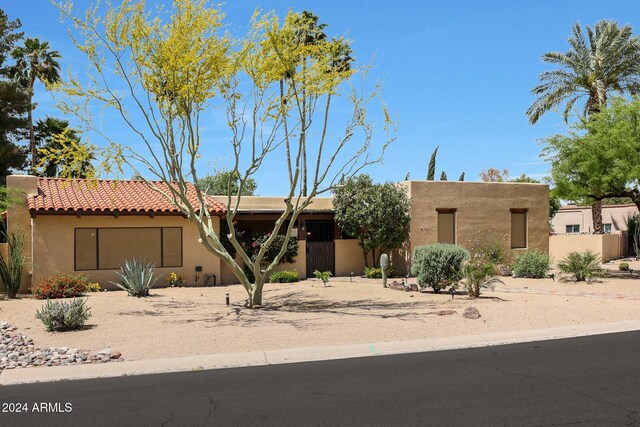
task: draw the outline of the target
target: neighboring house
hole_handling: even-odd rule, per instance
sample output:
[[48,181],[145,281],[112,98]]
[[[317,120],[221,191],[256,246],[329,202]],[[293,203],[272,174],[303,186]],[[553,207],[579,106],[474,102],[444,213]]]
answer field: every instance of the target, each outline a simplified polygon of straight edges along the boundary
[[[552,220],[552,225],[554,233],[560,234],[571,233],[591,233],[593,229],[592,211],[590,206],[584,206],[568,205],[560,208]],[[627,219],[639,212],[635,204],[620,204],[618,205],[603,205],[602,213],[604,233],[613,233],[627,230]]]
[[[125,259],[143,257],[156,263],[158,273],[164,275],[158,285],[165,285],[164,277],[172,272],[184,275],[186,285],[233,283],[237,281],[226,265],[199,245],[196,227],[162,196],[149,188],[141,181],[98,181],[49,179],[26,176],[9,176],[7,186],[22,188],[26,193],[26,206],[12,206],[8,212],[8,230],[14,231],[20,228],[28,234],[25,254],[31,263],[26,268],[23,289],[56,271],[85,273],[104,286],[117,279],[115,272]],[[532,249],[548,252],[548,186],[541,184],[515,183],[487,183],[440,181],[406,181],[399,184],[406,187],[411,203],[411,225],[410,238],[403,249],[392,254],[392,260],[395,270],[405,274],[410,267],[411,254],[415,246],[438,242],[453,243],[470,248],[483,233],[503,238],[505,246],[515,252]],[[335,223],[331,198],[315,198],[307,210],[300,215],[292,230],[299,240],[299,251],[295,263],[279,265],[278,269],[297,269],[302,277],[309,277],[314,270],[331,271],[335,276],[362,275],[364,267],[364,258],[356,240],[343,235]],[[269,231],[284,207],[283,197],[248,197],[242,197],[236,218],[238,228],[252,233]],[[210,207],[215,230],[219,232],[219,222],[226,212],[225,197],[210,197]]]
[[593,227],[592,211],[590,206],[582,206],[570,205],[561,207],[552,220],[553,234],[550,239],[550,253],[556,262],[574,251],[590,251],[599,255],[602,260],[610,260],[632,255],[633,251],[627,233],[627,222],[629,218],[637,214],[638,210],[635,204],[620,204],[616,205],[603,205],[602,214],[604,235],[592,235]]

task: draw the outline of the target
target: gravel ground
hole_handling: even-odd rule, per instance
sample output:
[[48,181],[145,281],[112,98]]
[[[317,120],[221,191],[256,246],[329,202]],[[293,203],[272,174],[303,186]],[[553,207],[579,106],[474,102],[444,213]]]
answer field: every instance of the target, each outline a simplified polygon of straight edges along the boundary
[[[245,291],[238,285],[209,288],[169,288],[153,290],[151,296],[146,298],[128,297],[123,291],[110,291],[86,296],[93,315],[84,330],[49,334],[35,317],[35,312],[44,302],[29,298],[0,301],[0,320],[15,324],[19,331],[32,338],[34,345],[41,348],[96,349],[115,349],[129,360],[227,352],[407,340],[521,330],[637,319],[640,313],[638,301],[615,298],[608,294],[640,295],[640,278],[606,279],[596,284],[558,283],[550,279],[538,280],[504,278],[504,285],[498,285],[495,292],[486,291],[483,298],[472,300],[461,294],[452,299],[450,295],[383,289],[380,280],[333,278],[327,288],[315,279],[292,284],[266,284],[263,310],[252,310],[244,307]],[[570,295],[533,294],[536,289],[568,290]],[[476,319],[464,318],[463,313],[470,307],[476,308],[481,316]],[[584,290],[592,295],[587,298],[580,296],[574,290]],[[225,306],[225,295],[230,294],[231,306]],[[528,292],[505,292],[525,288]]]

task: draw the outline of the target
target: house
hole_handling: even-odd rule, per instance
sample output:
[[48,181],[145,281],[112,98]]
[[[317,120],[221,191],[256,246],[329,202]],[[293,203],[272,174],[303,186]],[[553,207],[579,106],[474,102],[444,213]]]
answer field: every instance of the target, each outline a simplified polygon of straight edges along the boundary
[[[115,272],[126,258],[143,257],[156,263],[158,273],[165,276],[172,272],[184,275],[186,285],[207,285],[233,283],[237,281],[226,265],[207,251],[198,241],[199,236],[195,225],[182,215],[178,209],[142,181],[107,181],[67,180],[14,175],[7,178],[7,187],[24,189],[25,204],[12,206],[8,211],[7,226],[9,231],[23,230],[27,235],[25,253],[29,261],[23,280],[23,290],[54,272],[81,272],[105,286],[118,279]],[[412,251],[416,246],[437,242],[452,243],[468,247],[474,244],[480,234],[489,233],[502,239],[506,247],[515,252],[532,249],[548,252],[548,187],[542,184],[415,181],[399,182],[406,190],[411,202],[411,226],[410,237],[404,248],[392,254],[393,267],[404,275],[410,268]],[[277,269],[297,269],[302,277],[309,277],[314,270],[330,271],[336,276],[362,275],[364,268],[364,257],[357,240],[343,234],[335,222],[331,198],[315,198],[310,206],[300,214],[292,229],[299,240],[298,256],[293,264],[282,264]],[[284,197],[242,197],[235,220],[239,229],[252,233],[269,231],[274,221],[284,209]],[[226,213],[225,198],[210,197],[209,205],[216,233],[220,231],[220,220]],[[195,198],[195,188],[190,187],[189,196]]]
[[[569,233],[591,233],[593,230],[593,224],[592,211],[590,206],[584,206],[568,205],[560,208],[552,220],[552,225],[554,232],[558,234]],[[616,204],[612,205],[602,205],[603,232],[608,233],[613,233],[627,230],[627,220],[632,216],[638,214],[638,210],[635,204]]]
[[550,254],[557,261],[574,251],[590,251],[599,255],[602,260],[609,260],[634,255],[632,240],[628,235],[627,221],[633,216],[638,214],[638,210],[635,204],[602,205],[602,217],[604,234],[593,235],[593,225],[592,210],[590,206],[582,206],[570,205],[561,207],[552,220],[552,226],[554,234],[550,238]]

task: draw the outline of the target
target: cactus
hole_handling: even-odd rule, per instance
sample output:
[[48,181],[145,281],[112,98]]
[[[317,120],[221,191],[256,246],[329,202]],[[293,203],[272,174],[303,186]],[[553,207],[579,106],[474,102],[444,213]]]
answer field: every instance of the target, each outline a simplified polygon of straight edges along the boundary
[[387,286],[387,272],[389,265],[389,259],[387,254],[382,254],[380,258],[380,264],[382,276],[383,283],[383,287],[386,288]]

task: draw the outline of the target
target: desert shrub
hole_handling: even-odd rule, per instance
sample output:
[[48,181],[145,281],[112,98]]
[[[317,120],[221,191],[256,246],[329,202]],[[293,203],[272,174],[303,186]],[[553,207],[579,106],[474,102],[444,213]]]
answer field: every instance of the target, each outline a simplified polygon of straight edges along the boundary
[[[364,271],[365,277],[367,278],[378,279],[382,278],[382,268],[368,267],[366,267]],[[395,271],[391,265],[387,269],[387,277],[391,277],[395,276]]]
[[45,278],[32,288],[32,294],[38,299],[74,298],[82,295],[88,291],[88,277],[80,274],[73,273],[69,274],[58,273]]
[[290,283],[299,281],[299,274],[297,270],[288,270],[284,271],[279,271],[272,273],[269,277],[269,281],[273,283]]
[[83,327],[85,323],[91,315],[89,307],[84,303],[87,301],[80,299],[75,299],[68,302],[60,302],[47,300],[41,310],[37,310],[35,315],[37,319],[41,320],[44,325],[46,330],[50,332],[55,331],[60,331],[75,330]]
[[463,283],[469,296],[473,298],[477,298],[480,296],[481,288],[488,287],[497,282],[502,283],[502,281],[496,276],[497,272],[496,266],[485,258],[479,255],[473,256],[463,264],[461,272],[463,279]]
[[602,270],[600,266],[600,260],[598,255],[589,251],[583,252],[571,252],[561,261],[557,265],[559,270],[564,274],[572,277],[577,281],[589,281],[593,278],[601,274]]
[[332,275],[330,271],[326,271],[322,272],[315,270],[313,274],[316,278],[321,280],[323,282],[324,286],[327,286],[328,281],[329,283],[330,278]]
[[525,278],[545,278],[550,268],[550,258],[548,254],[535,250],[530,251],[526,251],[516,256],[516,260],[512,269],[515,276]]
[[469,258],[469,254],[465,249],[451,244],[438,243],[434,244],[416,247],[413,254],[412,267],[412,274],[416,276],[419,284],[422,288],[431,287],[437,293],[442,289],[457,282],[460,278],[462,263]]
[[103,289],[102,288],[99,283],[95,282],[97,283],[88,283],[86,287],[87,292],[99,292]]
[[130,260],[126,260],[120,271],[116,272],[120,277],[120,282],[111,282],[128,293],[129,296],[143,297],[149,295],[149,290],[155,283],[157,279],[154,275],[155,264],[149,263],[148,264],[142,259],[134,259]]
[[20,232],[16,233],[12,233],[10,237],[3,233],[3,235],[7,243],[8,257],[0,256],[0,281],[4,290],[9,298],[15,298],[19,289],[21,283],[22,271],[25,262],[25,258],[23,254],[24,244],[24,234]]
[[630,265],[626,262],[621,262],[618,267],[620,271],[628,271],[630,269]]
[[507,236],[500,236],[491,231],[486,230],[477,233],[471,242],[471,246],[470,251],[473,255],[477,255],[483,257],[487,261],[492,263],[497,266],[507,264],[509,256],[506,243],[508,239]]
[[176,274],[175,272],[171,272],[167,279],[167,282],[170,287],[174,287],[183,285],[184,281],[184,279],[182,275]]

